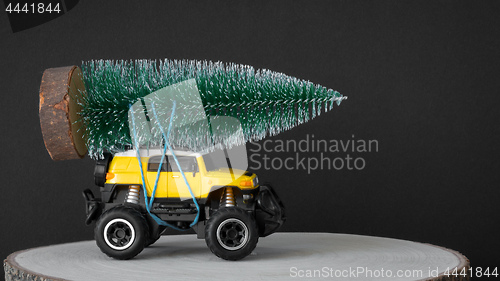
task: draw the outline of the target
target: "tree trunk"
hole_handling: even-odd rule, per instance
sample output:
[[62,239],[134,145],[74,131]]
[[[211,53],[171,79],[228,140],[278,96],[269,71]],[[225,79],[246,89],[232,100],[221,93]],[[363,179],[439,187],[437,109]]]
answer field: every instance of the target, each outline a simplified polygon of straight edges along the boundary
[[[216,258],[207,248],[204,241],[196,239],[195,235],[162,236],[154,246],[147,248],[133,260],[125,261],[113,260],[100,252],[94,241],[88,241],[37,248],[11,254],[4,262],[6,281],[21,280],[188,280],[194,279],[213,280],[310,280],[441,280],[470,280],[469,276],[453,275],[453,270],[469,274],[469,262],[466,257],[455,251],[427,244],[394,239],[344,234],[318,233],[277,233],[260,240],[253,253],[239,262],[230,262]],[[366,272],[352,275],[352,271],[357,272],[361,269]],[[396,279],[398,272],[407,275]],[[447,268],[452,275],[446,277]],[[384,273],[385,278],[376,276]]]
[[83,131],[82,122],[79,122],[79,115],[81,95],[86,91],[82,79],[82,71],[76,66],[70,66],[68,67],[63,67],[47,69],[43,74],[40,89],[39,98],[40,96],[39,113],[40,121],[44,142],[47,150],[54,161],[74,159],[79,159],[85,156],[87,150],[83,136]]

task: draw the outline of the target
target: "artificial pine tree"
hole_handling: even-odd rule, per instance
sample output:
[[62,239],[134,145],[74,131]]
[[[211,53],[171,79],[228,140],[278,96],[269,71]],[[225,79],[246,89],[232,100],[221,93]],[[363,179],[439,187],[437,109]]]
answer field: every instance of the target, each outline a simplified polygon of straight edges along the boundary
[[[235,118],[241,123],[244,142],[261,140],[267,136],[271,136],[292,128],[332,109],[335,102],[339,105],[345,97],[335,91],[310,82],[268,70],[255,70],[252,66],[218,62],[187,60],[164,60],[111,61],[107,60],[88,61],[82,64],[83,79],[86,92],[77,94],[81,109],[77,123],[84,136],[89,153],[92,158],[99,158],[105,150],[119,151],[133,145],[133,138],[131,134],[129,110],[132,105],[158,90],[193,78],[205,113],[209,120],[214,117],[227,116]],[[168,119],[171,108],[171,102],[156,107],[160,118],[156,123],[169,124],[163,119]],[[207,132],[177,131],[181,139],[202,139]],[[186,106],[190,101],[180,93],[175,98],[179,107]],[[178,118],[184,118],[184,124],[189,123],[190,114],[183,114]],[[151,142],[157,144],[161,143],[161,135],[157,135]],[[223,145],[229,146],[241,143],[226,140]],[[218,136],[213,136],[212,140],[223,139],[224,131]],[[152,113],[147,111],[148,122],[153,122]]]

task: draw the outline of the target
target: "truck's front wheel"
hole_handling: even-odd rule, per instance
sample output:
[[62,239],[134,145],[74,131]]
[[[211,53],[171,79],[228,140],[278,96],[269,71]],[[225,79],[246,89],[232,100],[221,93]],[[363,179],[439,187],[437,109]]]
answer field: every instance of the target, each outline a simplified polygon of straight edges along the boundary
[[250,254],[255,248],[259,238],[257,226],[253,217],[249,216],[246,212],[239,208],[235,207],[231,207],[229,208],[223,208],[214,213],[209,220],[205,229],[205,238],[207,245],[214,254],[219,257],[226,260],[238,260],[243,258]]
[[141,252],[144,248],[146,243],[148,232],[148,227],[145,219],[136,209],[120,206],[109,210],[102,215],[96,224],[95,235],[96,243],[103,253],[111,257],[118,259],[128,259],[132,258]]

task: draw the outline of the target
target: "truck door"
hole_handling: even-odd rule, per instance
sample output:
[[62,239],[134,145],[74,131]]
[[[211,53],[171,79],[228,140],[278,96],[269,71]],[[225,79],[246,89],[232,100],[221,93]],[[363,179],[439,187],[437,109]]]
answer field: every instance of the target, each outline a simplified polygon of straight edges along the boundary
[[[168,172],[168,198],[178,198],[182,200],[191,199],[191,195],[188,188],[176,163],[172,156],[168,156],[169,168],[172,170]],[[200,173],[198,168],[198,164],[196,158],[192,156],[177,156],[181,168],[184,173],[189,184],[196,198],[200,198],[201,178]]]
[[[150,157],[148,162],[146,174],[148,197],[150,197],[155,185],[156,180],[158,172],[159,164],[161,161],[162,156],[160,155],[158,156],[154,156]],[[168,180],[167,173],[168,168],[167,157],[165,157],[164,160],[158,181],[155,196],[155,198],[165,198],[168,196],[167,187]]]

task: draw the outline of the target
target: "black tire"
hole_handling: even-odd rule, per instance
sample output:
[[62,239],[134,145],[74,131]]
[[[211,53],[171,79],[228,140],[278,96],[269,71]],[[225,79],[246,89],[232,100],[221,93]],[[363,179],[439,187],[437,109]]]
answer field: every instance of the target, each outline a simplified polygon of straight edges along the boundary
[[102,187],[104,187],[106,180],[106,174],[108,170],[108,167],[113,157],[111,153],[106,152],[103,154],[104,158],[102,159],[98,159],[96,162],[94,170],[94,180],[96,185]]
[[205,230],[205,240],[208,247],[216,256],[226,260],[239,260],[249,255],[255,248],[259,238],[257,226],[254,218],[241,209],[236,207],[231,207],[229,208],[223,208],[214,213],[208,221]]
[[124,260],[133,258],[141,252],[144,248],[148,238],[149,230],[145,219],[137,210],[127,207],[119,206],[106,211],[97,221],[94,233],[96,242],[101,251],[110,257]]

